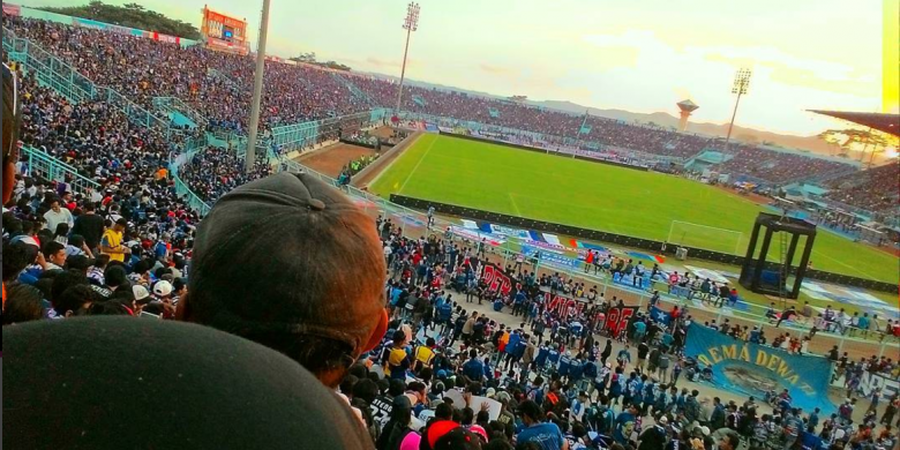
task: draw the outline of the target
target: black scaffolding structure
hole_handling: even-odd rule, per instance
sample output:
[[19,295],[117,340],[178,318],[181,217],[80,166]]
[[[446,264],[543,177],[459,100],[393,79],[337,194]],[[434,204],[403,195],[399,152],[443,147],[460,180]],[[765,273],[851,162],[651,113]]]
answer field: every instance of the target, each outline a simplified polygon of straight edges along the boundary
[[[793,299],[797,298],[807,270],[816,234],[816,226],[803,220],[775,214],[760,213],[755,222],[740,276],[740,284],[753,292]],[[773,238],[776,233],[787,233],[780,236],[781,258],[779,263],[768,263],[767,258],[771,248]],[[788,277],[792,272],[792,264],[801,236],[807,236],[800,261],[794,274],[793,285],[788,289]],[[765,228],[759,255],[755,256],[761,232]]]

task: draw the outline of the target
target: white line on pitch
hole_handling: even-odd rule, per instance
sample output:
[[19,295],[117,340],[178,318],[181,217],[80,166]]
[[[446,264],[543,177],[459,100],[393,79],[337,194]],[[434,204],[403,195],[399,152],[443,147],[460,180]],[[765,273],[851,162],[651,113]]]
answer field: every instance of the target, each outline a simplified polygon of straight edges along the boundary
[[413,173],[414,174],[425,159],[436,141],[438,140],[437,137],[434,137],[431,143],[428,147],[425,152],[422,156],[419,161],[409,174],[397,193],[398,194],[402,193],[406,185],[412,177]]
[[512,193],[509,193],[508,195],[517,214],[517,215],[521,217],[522,215],[519,208],[516,203],[515,201]]

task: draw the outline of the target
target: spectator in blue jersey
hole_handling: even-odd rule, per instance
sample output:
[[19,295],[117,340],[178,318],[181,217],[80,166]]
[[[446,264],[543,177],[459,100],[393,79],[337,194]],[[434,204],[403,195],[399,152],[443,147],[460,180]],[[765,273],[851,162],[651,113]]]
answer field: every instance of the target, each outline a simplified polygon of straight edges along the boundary
[[467,377],[472,382],[483,382],[485,370],[484,365],[478,358],[477,350],[473,349],[469,351],[470,359],[463,365],[462,369],[463,375]]
[[510,334],[509,339],[504,350],[505,354],[505,362],[504,367],[507,371],[515,365],[520,360],[525,348],[527,340],[527,335],[524,336],[521,329],[516,329]]
[[634,339],[639,342],[642,341],[646,333],[646,329],[647,327],[646,323],[642,320],[637,320],[634,324]]
[[567,378],[569,375],[572,363],[572,356],[568,353],[562,353],[559,358],[559,364],[557,370],[557,372],[561,378]]
[[624,348],[618,352],[617,357],[617,361],[620,367],[625,367],[632,362],[632,358],[631,357],[630,348],[627,343]]
[[516,439],[517,445],[522,446],[534,443],[539,450],[569,450],[568,442],[564,438],[560,429],[554,422],[545,422],[546,418],[543,410],[536,402],[527,400],[519,405],[519,413],[525,428],[516,435]]
[[613,432],[613,437],[614,441],[624,446],[629,444],[631,436],[635,429],[638,411],[635,405],[629,405],[626,410],[618,415],[615,420],[615,428]]

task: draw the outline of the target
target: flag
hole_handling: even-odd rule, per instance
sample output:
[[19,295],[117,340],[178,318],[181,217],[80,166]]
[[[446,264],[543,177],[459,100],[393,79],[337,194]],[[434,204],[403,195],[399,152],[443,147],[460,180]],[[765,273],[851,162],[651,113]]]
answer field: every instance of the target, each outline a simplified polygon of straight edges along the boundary
[[669,325],[671,319],[671,315],[667,312],[663,310],[656,306],[651,309],[651,315],[652,319],[656,321],[665,325]]

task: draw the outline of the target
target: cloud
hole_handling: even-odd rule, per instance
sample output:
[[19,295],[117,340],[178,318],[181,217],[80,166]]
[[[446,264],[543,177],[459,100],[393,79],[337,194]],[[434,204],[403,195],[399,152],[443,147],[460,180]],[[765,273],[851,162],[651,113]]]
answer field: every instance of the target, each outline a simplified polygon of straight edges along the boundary
[[[374,67],[381,68],[398,68],[402,65],[400,61],[392,60],[384,60],[377,58],[373,57],[369,57],[364,61],[368,64]],[[407,66],[412,65],[412,59],[407,59]]]
[[481,62],[478,66],[481,71],[496,75],[508,75],[513,73],[515,71],[512,69],[507,67],[503,67],[482,63]]

